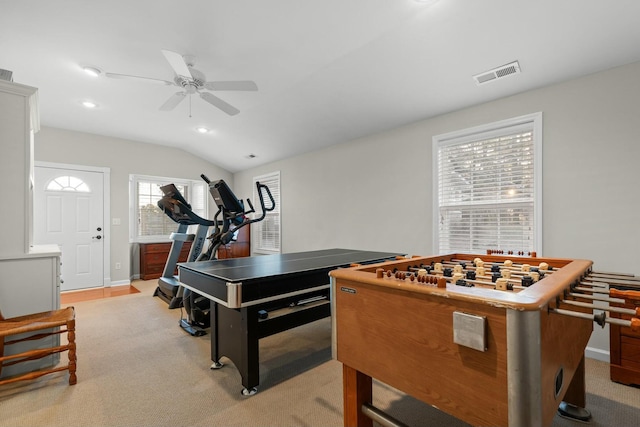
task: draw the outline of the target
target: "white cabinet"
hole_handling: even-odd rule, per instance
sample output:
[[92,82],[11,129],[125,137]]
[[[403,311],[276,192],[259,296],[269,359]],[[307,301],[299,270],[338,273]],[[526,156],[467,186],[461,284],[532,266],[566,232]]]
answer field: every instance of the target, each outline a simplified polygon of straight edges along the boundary
[[0,182],[2,182],[3,204],[2,208],[5,214],[0,222],[0,233],[3,243],[0,247],[0,256],[29,253],[32,240],[33,212],[33,134],[39,130],[39,117],[37,105],[37,89],[27,86],[0,80],[0,145],[2,153],[0,157]]
[[[0,223],[0,309],[6,318],[60,308],[59,296],[60,266],[60,249],[56,246],[32,246],[33,213],[33,135],[39,128],[39,121],[37,103],[37,89],[27,86],[0,80],[0,181],[2,185],[2,217]],[[56,355],[2,369],[3,377],[25,372],[33,368],[50,365],[60,357]],[[36,340],[25,343],[17,344],[18,348],[5,347],[6,354],[15,354],[18,350],[23,351],[45,344]],[[59,337],[48,337],[48,346],[57,345]]]
[[[3,316],[7,318],[59,308],[59,287],[60,253],[55,246],[46,248],[44,247],[38,248],[42,250],[18,257],[0,259],[0,304]],[[1,377],[11,376],[45,366],[51,366],[59,361],[59,355],[52,355],[41,359],[8,367],[3,368]],[[41,347],[50,347],[59,345],[59,336],[51,336],[40,340],[16,344],[5,347],[5,355],[15,354],[26,350]]]

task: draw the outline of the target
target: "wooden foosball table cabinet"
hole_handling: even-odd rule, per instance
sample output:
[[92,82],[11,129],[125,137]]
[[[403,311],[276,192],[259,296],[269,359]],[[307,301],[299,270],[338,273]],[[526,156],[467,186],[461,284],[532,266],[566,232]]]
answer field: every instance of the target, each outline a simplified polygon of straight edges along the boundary
[[[405,258],[380,264],[340,269],[331,272],[333,327],[333,356],[343,364],[344,426],[371,426],[373,419],[384,425],[402,425],[372,406],[372,377],[472,425],[524,427],[549,425],[559,409],[568,415],[585,420],[591,416],[585,408],[584,351],[593,329],[594,317],[590,290],[580,293],[581,281],[591,273],[592,261],[584,260],[493,255],[448,254],[429,257]],[[525,277],[535,276],[537,280],[525,282]],[[510,278],[496,278],[500,273]]]

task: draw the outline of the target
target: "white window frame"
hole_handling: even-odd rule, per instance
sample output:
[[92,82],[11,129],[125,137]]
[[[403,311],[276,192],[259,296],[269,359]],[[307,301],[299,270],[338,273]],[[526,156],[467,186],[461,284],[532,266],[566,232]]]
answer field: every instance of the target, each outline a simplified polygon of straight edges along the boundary
[[[439,152],[441,147],[448,144],[462,144],[467,142],[484,140],[504,135],[509,135],[521,128],[526,127],[533,131],[533,142],[534,158],[533,201],[534,205],[533,212],[533,233],[534,239],[531,250],[540,255],[542,254],[542,165],[542,111],[531,114],[512,118],[454,132],[438,135],[432,137],[433,190],[433,244],[435,253],[440,253],[440,231],[439,227],[440,211],[439,188]],[[486,249],[520,250],[519,248],[483,248]],[[529,250],[526,247],[521,250]]]
[[[138,182],[150,182],[165,185],[173,183],[177,186],[186,186],[187,190],[187,194],[182,195],[192,206],[197,214],[204,218],[208,218],[209,193],[207,184],[203,181],[192,180],[181,178],[175,178],[135,174],[129,176],[129,243],[161,242],[170,241],[170,234],[164,235],[138,236]],[[203,200],[197,201],[192,201],[197,187],[203,187],[200,192]],[[189,231],[192,232],[195,226],[191,226]],[[201,203],[202,208],[196,208]],[[179,225],[176,223],[176,231]]]
[[[274,172],[254,177],[253,180],[253,196],[254,206],[257,211],[254,215],[254,217],[261,215],[259,204],[259,195],[257,192],[256,181],[268,186],[274,198],[276,205],[274,210],[266,213],[265,220],[252,224],[252,252],[259,254],[277,254],[282,252],[282,227],[281,204],[281,182],[280,171]],[[278,226],[275,239],[264,239],[263,226],[272,221],[277,222]],[[266,195],[265,205],[269,207],[271,202]]]

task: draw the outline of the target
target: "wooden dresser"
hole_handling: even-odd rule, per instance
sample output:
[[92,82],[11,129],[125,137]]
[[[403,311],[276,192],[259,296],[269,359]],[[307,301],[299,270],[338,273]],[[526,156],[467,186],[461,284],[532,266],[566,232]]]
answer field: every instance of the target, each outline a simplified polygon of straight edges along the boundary
[[[162,275],[170,250],[172,243],[170,242],[164,242],[160,243],[140,243],[140,278],[143,280],[148,280],[158,278]],[[183,245],[178,262],[186,262],[191,246],[191,242],[185,242]],[[177,275],[177,271],[173,273]]]
[[[147,280],[159,278],[162,274],[171,248],[171,242],[164,242],[160,243],[140,243],[140,279]],[[218,249],[218,259],[245,257],[250,256],[250,226],[245,226],[239,230],[236,240]],[[184,242],[178,262],[186,262],[191,246],[191,242]],[[206,241],[203,251],[207,249],[208,245],[208,241]],[[173,274],[177,274],[176,270]]]
[[[628,327],[610,324],[610,380],[629,385],[640,385],[640,333],[634,332]],[[626,304],[621,306],[626,308],[635,309],[640,306],[640,301],[631,301],[627,300]],[[638,287],[634,286],[625,286],[611,285],[611,287],[621,290],[628,290],[639,291]],[[619,313],[611,312],[611,317],[615,317],[629,320],[631,316]]]

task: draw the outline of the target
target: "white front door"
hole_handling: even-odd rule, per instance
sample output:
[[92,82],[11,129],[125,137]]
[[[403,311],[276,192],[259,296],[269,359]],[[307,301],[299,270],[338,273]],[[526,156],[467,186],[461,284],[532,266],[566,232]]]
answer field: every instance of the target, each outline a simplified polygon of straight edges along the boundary
[[60,246],[62,254],[61,261],[61,291],[105,286],[103,282],[104,232],[103,204],[104,182],[104,173],[98,172],[50,167],[36,166],[34,184],[34,244],[56,244]]

